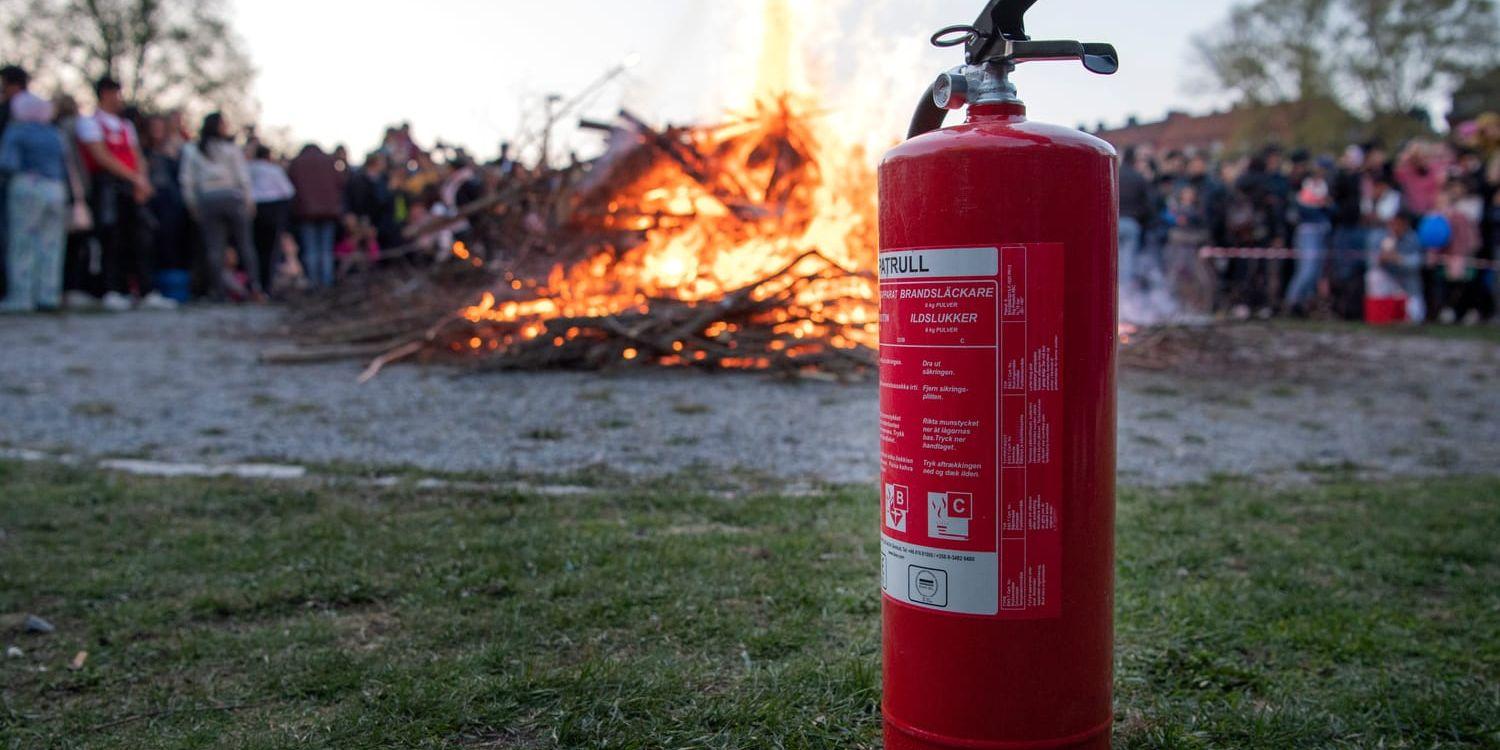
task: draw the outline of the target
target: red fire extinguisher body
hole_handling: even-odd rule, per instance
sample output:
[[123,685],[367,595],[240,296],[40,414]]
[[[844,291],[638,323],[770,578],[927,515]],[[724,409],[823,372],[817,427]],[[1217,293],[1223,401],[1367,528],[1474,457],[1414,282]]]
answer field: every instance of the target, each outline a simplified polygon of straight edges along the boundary
[[971,105],[966,123],[916,137],[889,151],[880,168],[882,535],[884,717],[887,749],[948,749],[1109,748],[1111,720],[1117,267],[1117,204],[1114,150],[1103,141],[1071,129],[1029,122],[1020,103]]

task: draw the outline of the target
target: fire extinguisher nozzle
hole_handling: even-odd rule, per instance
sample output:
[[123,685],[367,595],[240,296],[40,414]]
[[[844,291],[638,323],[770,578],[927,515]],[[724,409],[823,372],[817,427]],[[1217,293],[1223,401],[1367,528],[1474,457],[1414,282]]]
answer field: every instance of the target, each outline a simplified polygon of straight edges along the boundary
[[948,111],[935,104],[934,97],[936,82],[926,89],[915,111],[908,130],[907,137],[909,139],[941,128]]

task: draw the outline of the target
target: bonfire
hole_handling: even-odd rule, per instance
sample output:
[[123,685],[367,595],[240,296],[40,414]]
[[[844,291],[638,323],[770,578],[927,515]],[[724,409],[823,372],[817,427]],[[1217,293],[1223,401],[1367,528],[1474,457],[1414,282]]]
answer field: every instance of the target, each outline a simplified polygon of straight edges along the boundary
[[[822,132],[818,112],[795,96],[780,93],[713,125],[654,129],[626,111],[610,128],[610,146],[585,174],[550,172],[512,184],[415,233],[424,236],[462,219],[473,225],[471,242],[454,242],[416,279],[365,279],[354,293],[303,307],[300,349],[269,353],[272,360],[292,361],[373,354],[365,379],[390,362],[411,357],[458,357],[492,369],[651,367],[760,370],[814,377],[853,377],[868,371],[875,361],[878,310],[875,173],[865,153]],[[454,294],[470,301],[439,313],[432,307]]]
[[653,154],[645,168],[624,169],[630,176],[599,197],[575,209],[572,233],[617,230],[640,234],[638,243],[622,249],[607,243],[579,262],[555,265],[541,284],[509,282],[488,291],[432,331],[432,341],[453,351],[482,350],[496,367],[603,367],[624,364],[718,368],[845,371],[869,365],[876,339],[877,284],[872,271],[877,245],[873,172],[857,150],[828,144],[814,131],[815,115],[784,95],[719,125],[679,129],[664,136],[625,116],[636,141],[621,151],[633,154],[642,148]]

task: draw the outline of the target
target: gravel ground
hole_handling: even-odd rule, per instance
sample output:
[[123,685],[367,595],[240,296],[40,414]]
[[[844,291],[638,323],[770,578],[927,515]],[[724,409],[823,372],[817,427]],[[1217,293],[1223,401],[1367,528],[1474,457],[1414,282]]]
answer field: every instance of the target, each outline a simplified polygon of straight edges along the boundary
[[[618,374],[552,373],[460,375],[445,367],[393,366],[367,385],[355,386],[359,363],[268,367],[257,362],[258,352],[278,343],[276,310],[204,307],[175,313],[0,318],[0,445],[86,455],[200,462],[263,461],[409,466],[431,471],[569,472],[599,466],[652,476],[692,466],[751,470],[787,478],[870,482],[877,473],[874,384],[779,383],[754,374],[708,375],[674,372]],[[1262,329],[1260,343],[1270,348],[1288,340],[1311,352],[1297,367],[1127,370],[1120,375],[1120,479],[1130,483],[1164,484],[1200,480],[1219,473],[1288,478],[1348,467],[1375,474],[1494,472],[1500,459],[1500,342],[1340,331]]]

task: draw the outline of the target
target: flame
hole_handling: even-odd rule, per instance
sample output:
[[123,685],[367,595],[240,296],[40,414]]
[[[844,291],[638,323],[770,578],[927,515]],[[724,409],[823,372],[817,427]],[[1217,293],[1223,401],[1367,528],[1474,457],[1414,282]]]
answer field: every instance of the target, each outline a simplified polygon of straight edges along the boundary
[[[605,222],[644,227],[642,243],[620,254],[604,251],[570,267],[556,266],[529,298],[499,301],[493,291],[459,312],[468,321],[516,324],[521,342],[548,333],[547,321],[559,318],[596,317],[645,309],[653,298],[698,303],[715,300],[786,269],[784,274],[754,292],[756,300],[791,291],[790,303],[774,312],[775,331],[803,338],[826,338],[845,348],[876,345],[877,293],[874,278],[820,273],[832,270],[854,271],[873,268],[877,252],[874,174],[861,153],[816,130],[817,121],[805,104],[786,97],[764,101],[726,126],[692,131],[694,151],[716,155],[722,183],[707,183],[686,174],[675,163],[665,162],[617,196]],[[787,164],[757,153],[757,147],[784,138],[814,158],[804,163]],[[737,184],[756,204],[730,207],[714,184]],[[778,214],[754,215],[756,205],[780,205]],[[786,194],[772,197],[756,187],[774,183]],[[709,338],[723,334],[728,327],[718,322],[704,332]],[[517,292],[524,286],[515,279],[505,286]],[[776,171],[789,169],[795,172],[790,180]]]
[[[646,311],[656,299],[703,305],[783,272],[751,292],[754,299],[786,298],[766,321],[776,334],[794,338],[796,354],[812,353],[821,346],[874,348],[877,342],[878,290],[872,273],[877,257],[876,172],[861,147],[831,131],[806,95],[790,94],[794,22],[787,0],[768,0],[762,52],[754,103],[730,114],[724,124],[681,131],[681,145],[705,167],[696,170],[679,160],[659,158],[649,170],[598,203],[606,212],[591,219],[608,230],[638,231],[641,241],[625,250],[603,246],[581,262],[555,266],[545,281],[531,285],[512,278],[457,314],[474,324],[493,324],[492,337],[502,339],[501,348],[543,337],[557,347],[579,335],[576,326],[559,331],[561,319],[590,318]],[[704,360],[702,351],[680,356],[684,345],[678,340],[656,360],[660,365]],[[701,334],[733,348],[732,327],[721,321],[710,324]],[[723,359],[724,366],[765,367],[763,358]],[[643,352],[627,348],[624,360],[647,360]],[[462,260],[470,251],[456,243],[452,252]]]

